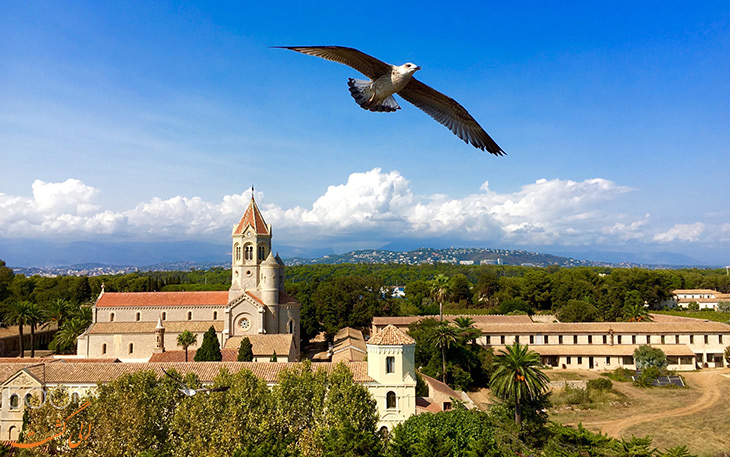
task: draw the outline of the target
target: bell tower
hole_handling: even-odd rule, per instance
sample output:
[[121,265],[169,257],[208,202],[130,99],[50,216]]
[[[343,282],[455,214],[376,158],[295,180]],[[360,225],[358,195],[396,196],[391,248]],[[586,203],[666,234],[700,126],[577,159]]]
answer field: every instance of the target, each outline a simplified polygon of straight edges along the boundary
[[229,300],[234,299],[247,289],[257,289],[261,276],[261,264],[269,255],[271,251],[271,226],[266,224],[254,199],[252,187],[252,195],[251,200],[239,223],[233,227],[232,236],[232,275],[231,288],[229,292]]

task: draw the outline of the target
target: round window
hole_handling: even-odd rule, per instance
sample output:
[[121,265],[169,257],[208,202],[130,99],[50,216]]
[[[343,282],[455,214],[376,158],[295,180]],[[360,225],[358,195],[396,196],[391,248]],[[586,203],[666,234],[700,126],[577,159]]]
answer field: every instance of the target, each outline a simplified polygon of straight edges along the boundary
[[251,270],[247,270],[249,271],[246,271],[246,275],[250,277],[252,274]]
[[250,329],[251,325],[251,323],[249,319],[244,317],[240,322],[240,326],[242,330],[246,331]]

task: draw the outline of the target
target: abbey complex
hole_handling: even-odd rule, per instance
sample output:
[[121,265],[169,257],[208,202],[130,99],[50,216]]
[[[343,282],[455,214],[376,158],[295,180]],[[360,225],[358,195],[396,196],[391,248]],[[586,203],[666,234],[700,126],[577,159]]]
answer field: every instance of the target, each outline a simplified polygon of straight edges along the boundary
[[[148,369],[163,377],[163,369],[173,369],[182,374],[195,373],[203,383],[211,383],[222,367],[233,373],[246,368],[271,385],[276,384],[278,372],[302,360],[300,333],[300,303],[284,291],[285,266],[272,247],[272,231],[252,198],[240,221],[232,228],[231,286],[228,291],[199,291],[120,293],[102,292],[93,304],[93,322],[78,339],[76,356],[34,359],[1,359],[0,374],[2,393],[0,411],[0,436],[4,440],[16,440],[20,431],[28,398],[38,391],[63,387],[80,396],[124,374]],[[473,316],[475,327],[482,332],[476,343],[499,349],[514,342],[526,343],[541,356],[543,365],[557,369],[611,370],[620,367],[634,369],[633,351],[643,343],[661,348],[667,356],[670,370],[724,367],[723,349],[730,344],[730,325],[668,316],[653,322],[562,323],[551,320],[539,322],[526,315]],[[424,317],[375,317],[367,339],[359,330],[344,328],[335,337],[334,346],[322,357],[313,356],[313,365],[329,371],[338,363],[343,363],[352,371],[355,381],[364,385],[376,400],[379,417],[378,428],[388,430],[420,411],[448,410],[454,400],[470,404],[468,397],[425,375],[429,397],[416,397],[415,341],[407,335],[408,325]],[[194,362],[192,356],[212,326],[219,341],[223,358],[222,362]],[[237,351],[244,337],[252,343],[254,362],[236,362]],[[185,331],[195,334],[198,342],[190,346],[189,362],[177,339]]]

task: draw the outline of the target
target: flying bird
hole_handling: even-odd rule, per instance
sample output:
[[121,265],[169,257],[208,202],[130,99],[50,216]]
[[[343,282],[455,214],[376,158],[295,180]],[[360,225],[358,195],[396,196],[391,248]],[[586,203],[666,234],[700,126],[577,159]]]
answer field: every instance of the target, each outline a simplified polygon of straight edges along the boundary
[[220,392],[228,390],[229,386],[222,387],[218,388],[205,388],[193,389],[189,387],[185,384],[162,368],[163,373],[175,381],[181,387],[179,388],[180,392],[187,396],[191,397],[200,392]]
[[286,49],[340,63],[347,65],[367,76],[369,80],[348,79],[348,85],[352,96],[363,109],[375,112],[393,112],[401,108],[393,97],[395,93],[425,112],[434,119],[445,126],[466,143],[499,156],[504,155],[503,151],[461,104],[412,77],[421,67],[411,63],[407,63],[397,66],[389,64],[353,48],[337,46],[275,46],[274,48]]

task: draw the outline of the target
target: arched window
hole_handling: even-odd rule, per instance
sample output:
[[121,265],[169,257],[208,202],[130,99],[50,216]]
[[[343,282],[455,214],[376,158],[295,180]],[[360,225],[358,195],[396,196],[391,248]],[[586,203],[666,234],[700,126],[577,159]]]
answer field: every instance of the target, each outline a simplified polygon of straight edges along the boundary
[[396,396],[395,392],[391,391],[389,391],[386,395],[386,409],[395,409],[396,407]]
[[71,395],[71,401],[75,403],[78,403],[80,400],[80,396],[78,392],[73,392]]
[[294,321],[292,320],[290,320],[288,324],[288,332],[289,334],[293,334],[294,332]]
[[188,311],[187,316],[187,320],[192,320],[192,311]]
[[105,355],[107,352],[107,344],[105,343],[103,343],[101,347],[101,351],[102,355]]
[[10,398],[10,402],[9,402],[11,410],[12,409],[17,409],[19,404],[19,397],[17,394],[13,394]]
[[133,343],[129,343],[129,354],[133,354],[134,349],[134,345]]
[[8,440],[12,440],[17,439],[17,437],[13,435],[15,435],[17,431],[17,427],[16,426],[12,426],[9,428],[8,435]]
[[265,247],[263,246],[259,246],[258,249],[258,258],[259,260],[263,260],[265,257]]
[[109,316],[109,321],[112,322],[114,321],[115,317],[115,313],[113,312],[111,312]]
[[250,245],[250,244],[245,246],[245,260],[253,260],[253,246]]
[[140,312],[136,312],[135,319],[136,321],[140,321],[141,317],[141,313]]
[[234,249],[235,256],[235,260],[241,260],[241,246],[237,243],[236,242]]

